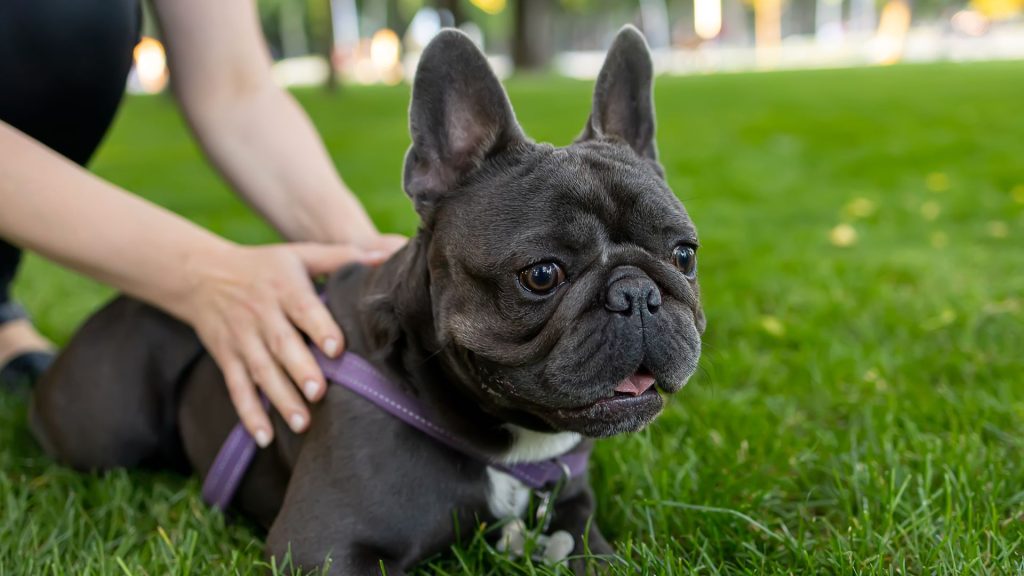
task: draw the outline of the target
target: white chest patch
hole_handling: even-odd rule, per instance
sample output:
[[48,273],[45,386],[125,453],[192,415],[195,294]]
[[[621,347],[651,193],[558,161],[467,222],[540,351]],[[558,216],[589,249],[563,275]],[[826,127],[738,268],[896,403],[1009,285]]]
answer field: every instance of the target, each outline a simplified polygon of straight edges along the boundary
[[499,520],[514,518],[522,518],[525,513],[529,501],[530,489],[514,477],[488,466],[487,473],[489,478],[488,507],[492,515]]
[[506,425],[506,428],[514,435],[514,441],[510,449],[503,459],[506,464],[547,460],[564,454],[575,448],[581,439],[580,434],[573,432],[547,433],[537,432],[513,425]]
[[[580,435],[572,432],[552,433],[536,432],[512,425],[506,426],[515,437],[512,446],[502,459],[505,464],[513,464],[546,460],[562,455],[575,448],[581,439]],[[522,518],[529,502],[530,489],[517,479],[503,472],[488,467],[487,471],[489,479],[488,506],[491,513],[498,519]]]

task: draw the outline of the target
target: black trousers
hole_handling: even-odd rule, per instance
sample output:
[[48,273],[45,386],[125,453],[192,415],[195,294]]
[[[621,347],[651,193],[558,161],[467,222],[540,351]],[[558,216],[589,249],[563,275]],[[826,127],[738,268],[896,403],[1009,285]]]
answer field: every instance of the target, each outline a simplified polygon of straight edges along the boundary
[[[122,97],[132,60],[132,51],[140,34],[141,14],[139,0],[0,0],[0,120],[16,128],[80,165],[86,164],[109,128]],[[10,287],[21,257],[20,250],[0,239],[0,305],[10,299]]]

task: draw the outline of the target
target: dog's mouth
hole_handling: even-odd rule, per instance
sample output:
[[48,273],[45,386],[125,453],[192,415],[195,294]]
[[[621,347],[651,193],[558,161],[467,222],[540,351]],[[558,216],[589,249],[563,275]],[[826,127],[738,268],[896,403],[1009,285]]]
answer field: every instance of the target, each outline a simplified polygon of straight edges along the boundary
[[616,385],[611,394],[582,406],[554,410],[547,417],[558,428],[575,431],[591,437],[604,437],[622,433],[637,431],[650,422],[660,413],[665,401],[657,389],[655,376],[642,365],[632,374],[624,378]]
[[633,397],[642,395],[651,390],[655,383],[655,378],[653,374],[642,365],[635,373],[623,379],[614,389],[615,394],[614,397]]
[[655,376],[644,366],[640,366],[634,373],[622,379],[615,387],[611,395],[597,400],[587,405],[569,410],[579,412],[585,412],[600,406],[621,410],[628,410],[633,407],[641,406],[652,400],[658,400],[660,405],[660,395],[655,386],[656,382]]
[[[665,406],[666,398],[680,387],[665,382],[644,364],[640,364],[625,376],[611,382],[606,382],[588,399],[582,398],[576,403],[559,406],[552,406],[517,395],[501,386],[503,382],[499,380],[492,384],[490,379],[483,378],[478,380],[483,393],[504,406],[538,419],[555,431],[573,431],[592,438],[606,437],[624,433],[636,432],[654,420]],[[502,413],[499,408],[497,413],[509,417],[508,412]],[[538,426],[534,423],[527,426]]]

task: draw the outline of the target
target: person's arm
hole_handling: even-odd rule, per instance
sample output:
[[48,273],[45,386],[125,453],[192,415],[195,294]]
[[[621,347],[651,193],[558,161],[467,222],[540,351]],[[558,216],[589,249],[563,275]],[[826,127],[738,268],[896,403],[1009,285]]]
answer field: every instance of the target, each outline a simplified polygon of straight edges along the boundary
[[0,122],[0,238],[38,253],[150,303],[192,325],[224,373],[235,406],[244,424],[262,446],[271,441],[273,429],[256,395],[254,384],[264,391],[277,409],[298,432],[308,425],[309,413],[288,377],[301,384],[309,400],[319,399],[326,388],[323,376],[295,327],[310,336],[329,356],[337,355],[343,347],[342,333],[315,293],[308,275],[326,273],[352,260],[378,261],[386,254],[365,252],[354,246],[329,246],[309,244],[243,247],[224,240],[176,215],[132,195],[100,179],[7,124]]
[[377,232],[366,213],[341,180],[309,118],[291,95],[272,82],[269,53],[260,29],[255,2],[251,0],[153,0],[168,51],[172,87],[191,127],[209,158],[234,189],[290,240],[352,243],[365,246],[376,242]]

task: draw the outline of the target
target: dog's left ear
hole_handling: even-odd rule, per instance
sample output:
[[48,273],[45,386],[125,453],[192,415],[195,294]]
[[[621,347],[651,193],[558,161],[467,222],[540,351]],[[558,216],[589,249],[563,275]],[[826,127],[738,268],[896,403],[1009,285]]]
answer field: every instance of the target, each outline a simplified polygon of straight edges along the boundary
[[416,72],[409,115],[412,144],[406,155],[403,186],[420,213],[458,186],[459,182],[491,157],[526,140],[516,120],[510,103],[504,90],[485,57],[466,35],[456,30],[447,29],[440,32],[428,45],[422,54]]
[[634,26],[626,25],[619,32],[609,50],[595,86],[592,113],[578,141],[612,138],[624,141],[640,156],[656,161],[658,156],[655,141],[655,118],[653,98],[653,66],[649,49],[643,36]]

